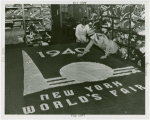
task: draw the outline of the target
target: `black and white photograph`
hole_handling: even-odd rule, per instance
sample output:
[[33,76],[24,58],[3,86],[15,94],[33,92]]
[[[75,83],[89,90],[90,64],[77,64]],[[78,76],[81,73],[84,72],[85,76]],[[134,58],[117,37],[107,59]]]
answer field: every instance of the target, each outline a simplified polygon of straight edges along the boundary
[[121,115],[125,116],[132,115],[146,116],[148,111],[148,94],[149,86],[147,77],[148,75],[147,69],[148,65],[148,48],[146,51],[147,41],[149,40],[147,36],[149,31],[149,13],[148,9],[149,2],[123,1],[125,2],[87,1],[71,1],[67,2],[59,1],[44,1],[34,2],[36,1],[6,2],[1,3],[2,10],[1,12],[3,16],[1,24],[3,28],[2,39],[2,64],[4,68],[2,70],[3,92],[3,115],[7,116],[12,115],[19,116],[42,115],[44,120],[44,115],[69,115],[73,118],[80,117],[86,117],[86,115],[107,115]]

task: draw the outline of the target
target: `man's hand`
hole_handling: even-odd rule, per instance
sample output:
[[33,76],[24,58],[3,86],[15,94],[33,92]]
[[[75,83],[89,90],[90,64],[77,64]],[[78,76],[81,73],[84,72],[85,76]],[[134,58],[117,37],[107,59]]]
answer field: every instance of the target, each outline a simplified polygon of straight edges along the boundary
[[85,54],[81,53],[80,53],[76,56],[79,57],[81,57]]
[[107,58],[107,56],[103,56],[99,59],[103,59]]

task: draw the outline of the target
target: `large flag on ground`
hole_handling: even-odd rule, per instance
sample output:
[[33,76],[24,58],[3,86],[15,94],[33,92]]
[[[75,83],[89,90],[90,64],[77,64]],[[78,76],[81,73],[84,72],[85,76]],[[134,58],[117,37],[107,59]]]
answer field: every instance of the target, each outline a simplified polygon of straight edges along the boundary
[[75,44],[70,44],[66,45],[59,45],[39,48],[41,47],[10,50],[6,50],[6,82],[5,93],[6,103],[5,101],[6,111],[5,109],[6,114],[145,114],[145,74],[132,65],[127,64],[111,56],[104,60],[99,59],[104,53],[99,50],[92,48],[88,54],[81,58],[76,57],[77,52],[81,52],[84,48]]

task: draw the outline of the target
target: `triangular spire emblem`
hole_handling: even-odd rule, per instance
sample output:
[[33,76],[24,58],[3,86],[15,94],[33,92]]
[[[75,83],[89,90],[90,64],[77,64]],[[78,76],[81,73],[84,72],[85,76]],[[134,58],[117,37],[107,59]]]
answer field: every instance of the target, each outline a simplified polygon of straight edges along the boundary
[[22,51],[23,56],[24,72],[24,91],[23,95],[25,96],[25,95],[37,92],[42,90],[45,89],[49,88],[49,86],[45,80],[39,69],[37,67],[33,61],[25,51]]

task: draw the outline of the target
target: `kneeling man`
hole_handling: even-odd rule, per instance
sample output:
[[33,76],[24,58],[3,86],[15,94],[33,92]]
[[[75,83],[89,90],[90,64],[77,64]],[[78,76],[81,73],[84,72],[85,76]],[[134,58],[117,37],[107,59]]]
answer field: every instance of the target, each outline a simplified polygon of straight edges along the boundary
[[118,50],[119,48],[117,44],[113,41],[108,39],[106,35],[101,33],[94,33],[90,38],[91,40],[87,46],[86,47],[83,53],[81,53],[76,56],[81,57],[84,55],[88,52],[90,51],[90,49],[94,44],[100,48],[105,52],[105,55],[100,58],[103,59],[108,58],[106,57],[110,55],[108,54],[115,54]]

